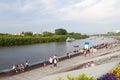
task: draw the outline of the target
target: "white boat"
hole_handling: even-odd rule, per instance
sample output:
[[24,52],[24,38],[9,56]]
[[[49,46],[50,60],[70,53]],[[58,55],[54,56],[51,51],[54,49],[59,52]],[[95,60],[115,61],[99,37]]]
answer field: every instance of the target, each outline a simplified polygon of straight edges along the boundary
[[75,40],[76,39],[72,38],[68,37],[66,40],[66,42],[71,42]]

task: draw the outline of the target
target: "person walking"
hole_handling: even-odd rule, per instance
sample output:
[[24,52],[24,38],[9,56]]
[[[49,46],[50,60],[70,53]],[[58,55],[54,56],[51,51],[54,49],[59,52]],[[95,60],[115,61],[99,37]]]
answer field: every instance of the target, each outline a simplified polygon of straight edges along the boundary
[[54,67],[57,67],[57,59],[54,59],[53,61]]
[[16,69],[16,64],[14,64],[12,68],[15,72],[17,72]]
[[58,59],[57,55],[55,55],[54,54],[53,59]]
[[28,61],[26,61],[25,66],[26,67],[28,67],[29,66]]
[[52,68],[53,60],[54,59],[50,57],[49,61],[50,65],[50,68]]
[[67,55],[70,60],[71,55],[70,51],[69,53],[68,51]]
[[59,57],[58,59],[57,55],[54,55],[53,57],[53,61],[55,58],[58,62],[59,61]]
[[43,63],[44,67],[45,66],[47,65],[47,61],[45,60]]
[[16,73],[19,71],[19,66],[16,64],[14,64],[12,68]]

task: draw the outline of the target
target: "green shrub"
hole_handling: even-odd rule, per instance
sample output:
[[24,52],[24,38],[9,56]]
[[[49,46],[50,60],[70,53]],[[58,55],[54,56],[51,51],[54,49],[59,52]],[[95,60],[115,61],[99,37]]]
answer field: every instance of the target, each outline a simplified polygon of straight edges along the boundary
[[64,80],[62,77],[58,76],[56,80]]
[[[78,77],[72,76],[67,75],[67,80],[96,80],[94,76],[89,77],[84,74],[79,74],[81,75],[76,76]],[[65,80],[61,77],[57,77],[57,79],[55,80]]]

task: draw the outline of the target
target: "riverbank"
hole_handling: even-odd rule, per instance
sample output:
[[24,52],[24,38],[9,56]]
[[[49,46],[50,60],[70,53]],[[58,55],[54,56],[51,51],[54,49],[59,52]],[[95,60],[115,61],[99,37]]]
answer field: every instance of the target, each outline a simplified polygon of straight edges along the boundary
[[[30,71],[34,69],[43,67],[45,66],[43,65],[48,66],[50,65],[48,61],[44,61],[46,62],[37,63],[39,64],[30,65],[30,66],[25,68],[25,72]],[[9,76],[19,74],[22,72],[17,73],[11,69],[12,70],[4,70],[0,72],[0,77]],[[73,55],[72,53],[70,57],[71,59],[77,56],[83,55],[83,53],[76,52],[79,50],[75,50],[74,52],[73,50]],[[66,56],[59,57],[59,62],[69,59],[69,58],[66,54]],[[93,46],[94,47],[97,49],[101,49],[105,47],[104,44],[99,44],[101,45]]]
[[[44,67],[33,69],[35,70],[31,70],[20,74],[9,76],[8,74],[7,76],[2,78],[2,80],[38,80],[38,79],[42,80],[44,76],[45,77],[48,77],[46,76],[51,75],[61,73],[72,70],[73,68],[73,70],[77,68],[75,67],[80,67],[78,66],[83,65],[91,61],[95,61],[100,62],[96,60],[100,60],[100,59],[102,60],[109,57],[110,56],[114,56],[118,54],[118,55],[120,54],[115,52],[119,52],[120,47],[119,43],[117,46],[113,47],[110,49],[103,48],[98,50],[96,53],[93,53],[88,56],[81,55],[79,56],[74,57],[70,59],[65,59],[63,58],[64,61],[61,61],[59,62],[57,67],[55,69],[54,67],[52,68],[51,69],[49,65]],[[119,56],[118,58],[114,57],[117,59],[119,59]]]

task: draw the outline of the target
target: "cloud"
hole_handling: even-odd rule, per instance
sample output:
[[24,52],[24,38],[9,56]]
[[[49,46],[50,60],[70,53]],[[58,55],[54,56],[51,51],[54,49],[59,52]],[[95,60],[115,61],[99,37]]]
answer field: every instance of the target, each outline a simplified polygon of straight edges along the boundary
[[[7,11],[11,11],[10,14],[13,13],[15,13],[17,16],[19,12],[19,16],[15,18],[17,18],[22,15],[28,16],[34,16],[31,19],[34,17],[34,19],[37,18],[37,19],[40,18],[40,21],[44,17],[50,20],[50,19],[52,20],[69,21],[69,20],[73,21],[96,22],[120,22],[120,8],[119,10],[120,4],[119,6],[120,0],[88,0],[75,0],[71,1],[67,0],[15,0],[11,2],[0,2],[0,11],[2,12]],[[3,15],[0,15],[1,16],[8,15],[8,13],[7,12]],[[25,18],[28,18],[26,17],[22,16]],[[10,16],[13,17],[13,15]]]
[[[111,1],[107,0],[83,0],[82,2],[76,3],[72,5],[70,5],[66,7],[59,9],[59,12],[62,17],[63,20],[75,20],[90,21],[98,21],[103,20],[107,19],[106,20],[110,19],[114,19],[114,20],[118,17],[120,17],[120,8],[119,10],[120,4],[119,6],[120,1],[118,0],[109,0]],[[59,15],[58,17],[60,18]]]
[[9,5],[4,3],[0,3],[0,10],[1,12],[7,9],[9,9]]
[[47,11],[53,11],[54,7],[54,2],[57,0],[26,0],[26,2],[25,0],[23,4],[23,0],[21,3],[21,1],[17,1],[17,4],[19,4],[19,10],[24,13],[34,12],[42,14],[42,13],[45,14],[46,14]]

